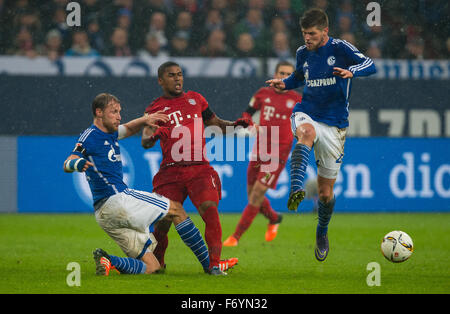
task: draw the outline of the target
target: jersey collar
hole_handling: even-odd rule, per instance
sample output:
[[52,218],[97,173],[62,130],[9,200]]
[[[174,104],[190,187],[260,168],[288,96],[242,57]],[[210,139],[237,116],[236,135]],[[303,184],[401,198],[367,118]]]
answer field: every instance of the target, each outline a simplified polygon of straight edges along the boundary
[[320,55],[325,54],[323,53],[327,50],[333,39],[333,38],[329,36],[329,38],[326,44],[318,48],[315,52],[316,53]]

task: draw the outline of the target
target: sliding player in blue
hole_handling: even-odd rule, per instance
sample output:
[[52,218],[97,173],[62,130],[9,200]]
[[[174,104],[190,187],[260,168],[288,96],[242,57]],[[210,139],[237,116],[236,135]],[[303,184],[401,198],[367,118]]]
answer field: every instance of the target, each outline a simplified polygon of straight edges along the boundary
[[[135,190],[127,187],[123,180],[123,173],[119,142],[117,141],[141,131],[144,126],[148,125],[157,128],[159,123],[164,123],[169,120],[168,115],[158,112],[132,120],[124,124],[120,124],[121,118],[120,113],[121,109],[120,102],[116,97],[110,94],[102,93],[95,98],[92,104],[92,111],[94,118],[93,124],[81,134],[72,152],[63,165],[65,172],[84,171],[92,193],[96,219],[101,228],[113,239],[128,257],[121,257],[110,255],[101,249],[97,249],[93,252],[97,275],[108,275],[111,269],[115,269],[124,274],[149,274],[158,271],[162,267],[152,252],[158,243],[152,233],[154,224],[161,219],[171,219],[184,243],[193,251],[205,271],[209,271],[209,252],[201,234],[188,216],[180,203],[172,201],[155,193]],[[223,272],[213,273],[207,272],[214,275],[223,275]]]
[[309,159],[310,152],[313,146],[318,172],[317,176],[319,193],[318,210],[318,225],[316,231],[316,240],[315,255],[317,260],[324,261],[328,255],[329,247],[327,231],[335,203],[333,188],[344,157],[344,145],[348,124],[348,112],[352,78],[360,76],[367,76],[376,72],[373,61],[361,53],[351,44],[343,40],[328,37],[328,18],[325,12],[319,9],[312,9],[305,12],[300,21],[301,30],[306,44],[299,47],[296,53],[296,70],[288,78],[267,80],[267,83],[280,89],[293,89],[304,85],[302,101],[295,106],[291,118],[292,130],[297,141],[291,156],[291,172],[290,176],[291,188],[288,203],[288,210],[296,210],[305,196],[304,184],[306,170]]

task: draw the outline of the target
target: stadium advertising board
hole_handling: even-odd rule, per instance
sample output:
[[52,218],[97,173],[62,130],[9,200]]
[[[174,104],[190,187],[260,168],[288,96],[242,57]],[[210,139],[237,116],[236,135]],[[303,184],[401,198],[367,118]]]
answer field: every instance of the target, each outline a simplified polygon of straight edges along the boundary
[[[108,76],[131,77],[156,77],[158,66],[167,61],[170,57],[159,57],[155,58],[145,57],[141,58],[135,57],[63,57],[54,61],[44,57],[38,57],[33,59],[17,56],[0,56],[0,73],[9,75],[66,76]],[[263,76],[272,76],[275,66],[279,59],[273,58],[266,59],[254,58],[216,58],[176,57],[170,59],[180,64],[186,77],[230,77],[241,78]],[[371,78],[380,79],[450,79],[450,60],[401,60],[379,59],[374,61],[378,72]],[[295,65],[295,60],[291,59],[290,61]]]
[[[347,138],[342,167],[335,186],[335,194],[337,198],[335,212],[435,212],[450,211],[450,140],[443,138],[426,139],[414,138]],[[18,186],[17,207],[19,212],[92,212],[91,198],[89,189],[83,174],[68,174],[63,172],[62,163],[72,150],[77,138],[72,136],[49,137],[39,136],[18,136],[17,141],[17,176]],[[212,165],[218,173],[222,182],[222,199],[219,206],[219,212],[241,212],[247,203],[246,188],[248,158],[253,142],[253,138],[234,137],[217,137],[207,141],[207,151]],[[158,170],[162,157],[159,146],[145,151],[140,145],[140,137],[133,137],[121,141],[121,150],[124,172],[124,180],[131,188],[152,191],[152,178]],[[267,194],[275,210],[287,212],[286,206],[289,190],[289,164],[280,176],[276,190],[269,190]],[[306,200],[300,207],[300,212],[310,212],[313,207],[313,200]],[[316,175],[315,165],[308,168],[308,177],[313,179]],[[185,204],[187,212],[195,212],[194,206],[187,200]]]
[[[151,101],[161,95],[161,90],[155,78],[133,77],[67,77],[47,76],[43,77],[19,76],[0,76],[0,100],[3,120],[8,122],[0,125],[0,134],[13,136],[22,135],[77,135],[81,125],[89,125],[92,121],[89,102],[98,94],[106,91],[117,95],[124,106],[122,113],[123,121],[127,121],[141,114]],[[353,83],[350,107],[348,137],[418,137],[422,138],[439,137],[450,137],[450,91],[447,80],[389,80],[355,79]],[[267,85],[263,79],[230,78],[198,78],[185,80],[185,91],[191,90],[199,92],[206,98],[212,110],[222,119],[235,120],[242,114],[254,93],[260,88]],[[300,87],[297,92],[303,92]]]

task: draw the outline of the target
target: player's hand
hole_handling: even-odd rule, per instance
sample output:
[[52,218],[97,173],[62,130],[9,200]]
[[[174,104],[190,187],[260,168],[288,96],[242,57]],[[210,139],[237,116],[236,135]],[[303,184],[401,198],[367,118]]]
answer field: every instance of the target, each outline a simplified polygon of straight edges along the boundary
[[269,84],[270,87],[272,87],[276,88],[280,90],[284,90],[286,86],[285,87],[285,83],[281,80],[283,79],[271,79],[266,81],[266,84]]
[[146,119],[146,125],[151,126],[149,127],[154,127],[158,128],[159,126],[159,124],[163,124],[169,121],[170,120],[168,116],[169,115],[164,114],[163,111],[157,111],[157,112],[150,114],[146,113],[145,115]]
[[89,167],[93,166],[93,163],[89,162],[91,161],[86,161],[85,165],[83,167],[80,171],[81,172],[85,172]]
[[166,139],[170,137],[170,129],[167,127],[159,126],[150,138],[150,140],[155,141],[156,141],[159,139]]
[[344,79],[348,78],[352,78],[353,77],[353,73],[348,70],[337,67],[334,67],[333,70],[333,75],[339,76],[340,77]]
[[239,118],[234,122],[234,126],[242,126],[242,127],[246,128],[253,125],[253,121],[252,120],[251,115],[245,112],[244,112],[241,118]]

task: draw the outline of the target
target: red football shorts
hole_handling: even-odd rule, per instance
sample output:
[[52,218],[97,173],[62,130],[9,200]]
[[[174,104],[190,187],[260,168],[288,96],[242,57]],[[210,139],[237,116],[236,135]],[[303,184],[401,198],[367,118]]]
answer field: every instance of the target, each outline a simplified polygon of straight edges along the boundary
[[183,204],[188,196],[196,208],[206,201],[212,201],[218,204],[221,197],[221,184],[220,179],[216,171],[208,164],[199,164],[195,165],[171,166],[160,169],[153,179],[153,191],[170,199],[179,202]]
[[281,160],[275,170],[269,172],[265,172],[261,170],[261,165],[268,162],[256,161],[250,161],[248,166],[247,173],[247,185],[254,185],[257,180],[266,187],[271,189],[275,189],[277,184],[278,179],[286,164],[286,160]]

